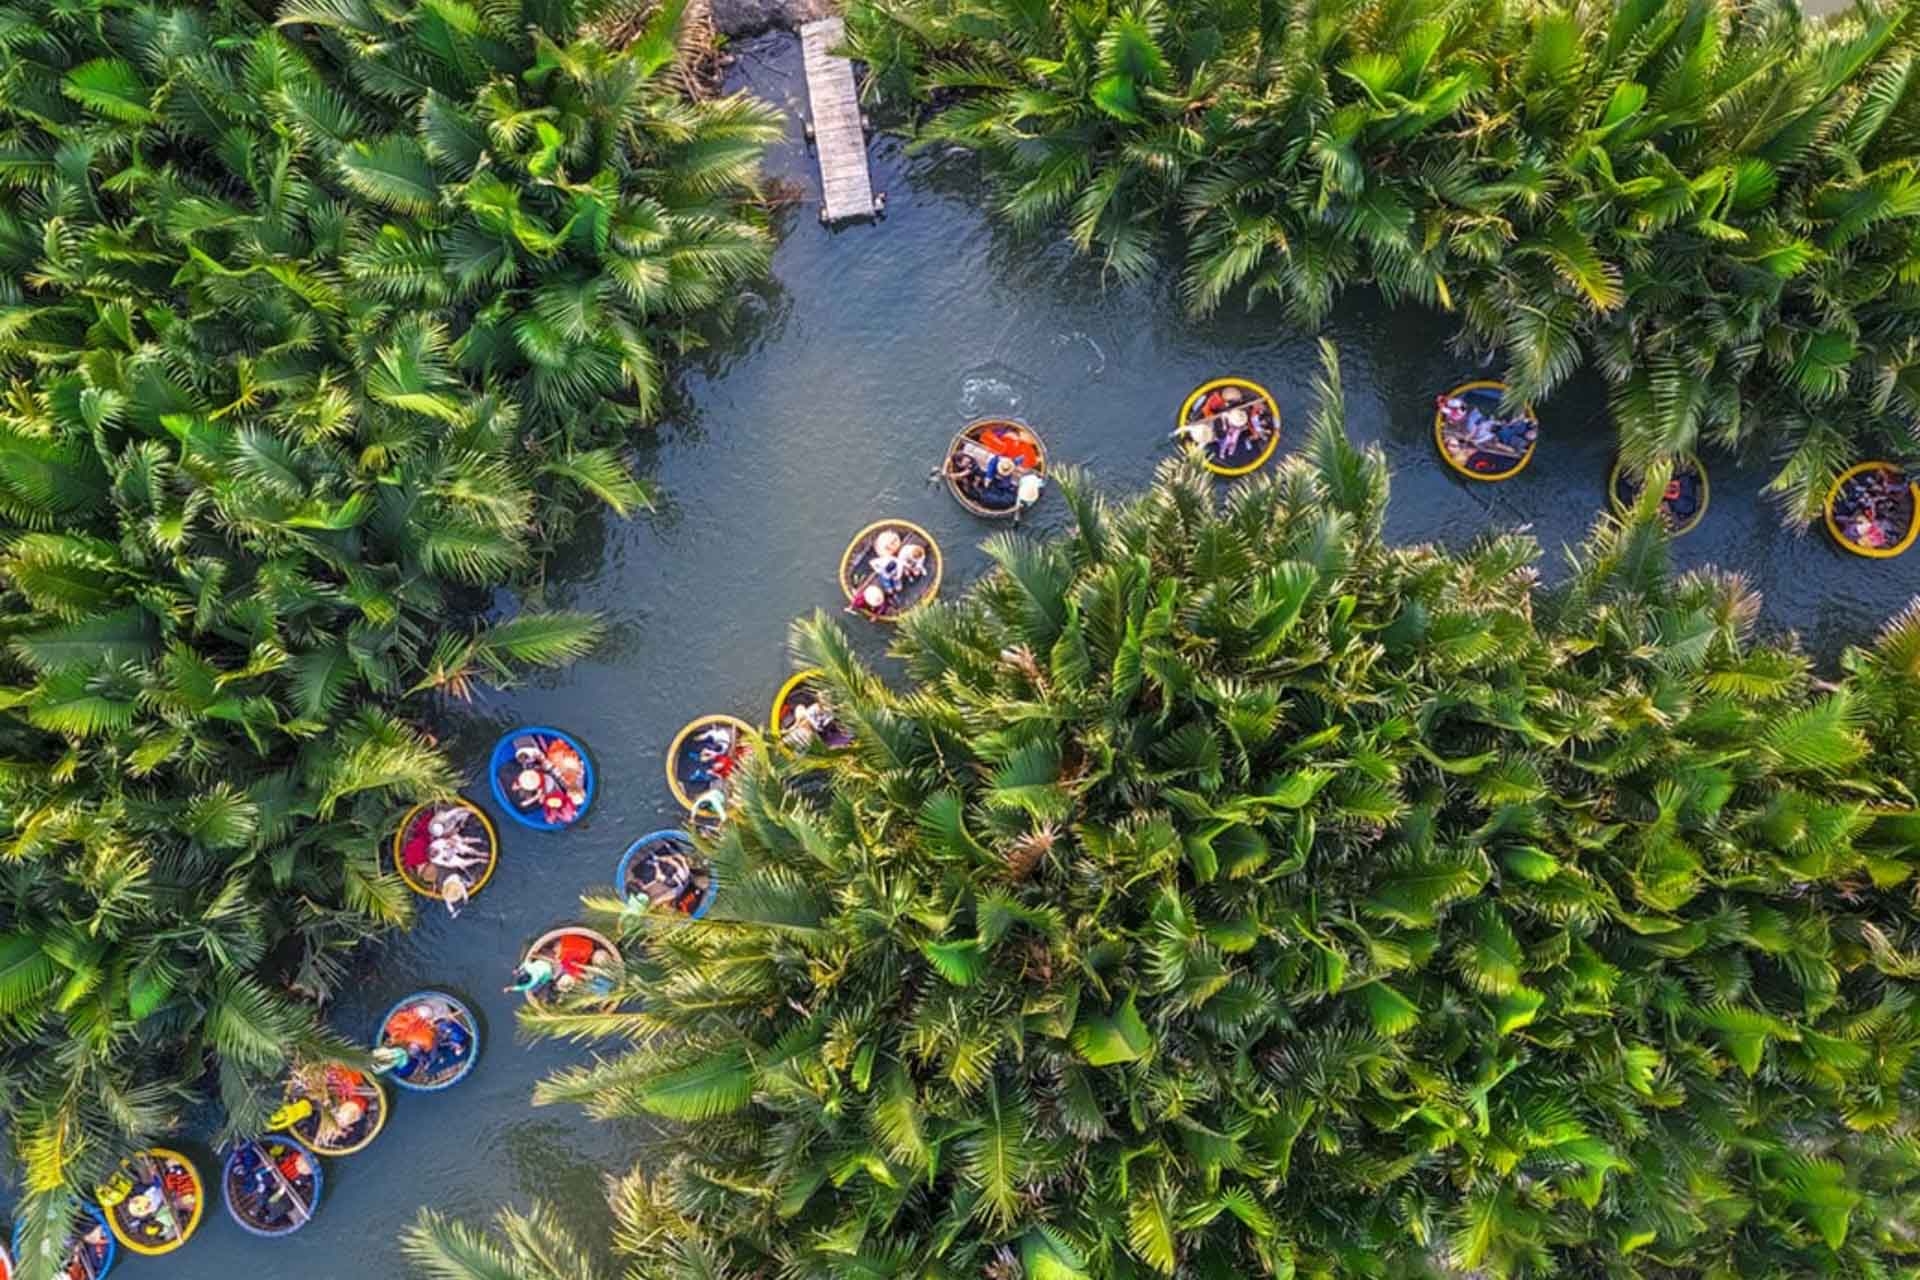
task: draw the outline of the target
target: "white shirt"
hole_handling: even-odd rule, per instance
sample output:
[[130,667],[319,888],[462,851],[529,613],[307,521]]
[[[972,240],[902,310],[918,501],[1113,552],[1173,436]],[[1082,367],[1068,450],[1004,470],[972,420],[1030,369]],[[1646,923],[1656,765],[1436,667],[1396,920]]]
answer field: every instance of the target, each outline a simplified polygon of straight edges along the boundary
[[1019,505],[1029,506],[1037,502],[1044,488],[1044,481],[1038,473],[1029,472],[1022,477],[1019,483],[1017,501]]

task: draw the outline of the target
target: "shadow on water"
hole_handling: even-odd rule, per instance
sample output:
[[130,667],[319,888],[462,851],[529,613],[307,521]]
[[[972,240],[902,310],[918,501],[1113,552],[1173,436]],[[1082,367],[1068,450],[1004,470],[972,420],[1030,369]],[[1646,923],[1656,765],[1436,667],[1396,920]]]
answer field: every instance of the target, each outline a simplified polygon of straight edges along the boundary
[[[595,1221],[600,1171],[624,1170],[644,1149],[630,1131],[587,1123],[574,1108],[531,1109],[531,1088],[549,1071],[590,1058],[581,1047],[517,1041],[513,998],[499,992],[526,941],[577,914],[580,893],[608,886],[618,856],[633,835],[682,821],[666,790],[662,754],[677,728],[696,715],[728,711],[760,724],[789,666],[784,648],[791,620],[816,608],[837,609],[836,563],[853,532],[883,514],[916,520],[941,541],[953,593],[983,572],[985,527],[924,481],[950,434],[971,416],[1014,411],[1041,427],[1056,458],[1088,466],[1116,493],[1148,482],[1186,392],[1225,372],[1260,380],[1280,400],[1284,450],[1304,440],[1318,368],[1317,336],[1292,327],[1272,305],[1187,320],[1171,274],[1121,289],[1060,243],[1012,235],[986,218],[979,181],[950,155],[906,155],[895,140],[874,147],[875,183],[891,197],[883,224],[826,231],[809,202],[793,209],[774,260],[775,285],[753,291],[731,338],[688,363],[667,421],[637,446],[665,496],[659,511],[624,522],[591,516],[550,567],[538,596],[546,606],[600,609],[611,623],[611,641],[586,662],[447,711],[436,727],[491,812],[482,765],[496,735],[524,722],[563,726],[587,743],[601,778],[595,806],[574,830],[546,835],[498,820],[505,854],[498,874],[457,922],[428,902],[414,931],[362,959],[334,1013],[337,1027],[360,1036],[399,995],[431,983],[471,996],[490,1031],[475,1075],[448,1094],[400,1096],[388,1130],[367,1153],[329,1166],[326,1204],[310,1228],[280,1244],[246,1238],[213,1205],[199,1236],[178,1258],[138,1264],[151,1280],[184,1280],[270,1268],[283,1280],[400,1274],[392,1240],[423,1205],[473,1218],[539,1196],[565,1203],[570,1221]],[[1354,294],[1324,327],[1341,352],[1350,433],[1385,450],[1394,467],[1393,537],[1459,543],[1497,528],[1532,527],[1551,579],[1601,510],[1611,447],[1603,386],[1589,373],[1541,407],[1542,444],[1529,470],[1508,484],[1470,484],[1440,466],[1431,441],[1432,397],[1483,370],[1449,348],[1450,319]],[[1760,490],[1768,469],[1708,454],[1714,497],[1702,529],[1675,544],[1676,567],[1724,566],[1745,573],[1766,596],[1765,624],[1802,630],[1810,647],[1829,657],[1846,641],[1865,638],[1920,586],[1920,552],[1888,563],[1843,556],[1823,537],[1782,530]],[[738,82],[790,110],[794,123],[769,164],[775,176],[811,194],[818,184],[797,124],[803,91],[796,44],[774,36],[739,45]],[[864,653],[879,658],[887,639],[877,628],[848,623]],[[1031,525],[1044,532],[1065,522],[1063,503],[1045,500]]]

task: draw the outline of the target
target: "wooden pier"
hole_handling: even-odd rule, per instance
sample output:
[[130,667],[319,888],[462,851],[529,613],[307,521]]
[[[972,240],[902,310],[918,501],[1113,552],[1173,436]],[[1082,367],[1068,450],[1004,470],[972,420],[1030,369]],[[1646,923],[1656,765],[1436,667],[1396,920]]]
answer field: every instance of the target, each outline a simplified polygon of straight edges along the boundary
[[866,142],[851,61],[830,54],[844,39],[843,20],[836,16],[808,22],[801,27],[804,67],[822,185],[821,220],[826,223],[873,217],[879,212],[868,172]]

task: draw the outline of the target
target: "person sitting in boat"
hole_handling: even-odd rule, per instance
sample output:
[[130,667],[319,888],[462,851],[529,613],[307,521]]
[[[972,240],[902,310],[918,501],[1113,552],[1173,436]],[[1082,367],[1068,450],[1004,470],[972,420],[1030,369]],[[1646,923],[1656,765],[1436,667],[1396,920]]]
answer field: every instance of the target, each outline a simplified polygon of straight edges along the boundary
[[[158,1246],[173,1240],[180,1231],[161,1179],[156,1178],[145,1186],[128,1195],[120,1204],[121,1224],[137,1242],[151,1246]],[[191,1213],[194,1195],[189,1189],[181,1208]]]
[[692,861],[677,848],[670,847],[659,853],[646,853],[636,862],[631,879],[632,887],[638,891],[638,900],[645,906],[667,908],[689,913],[697,900]]
[[987,427],[978,433],[979,443],[990,452],[1008,460],[1020,468],[1029,469],[1037,467],[1040,462],[1039,451],[1031,436],[1015,427]]
[[833,729],[835,722],[831,712],[822,699],[811,702],[796,703],[792,708],[791,721],[785,735],[788,743],[796,749],[802,748],[816,737],[823,737]]
[[1246,409],[1236,407],[1226,412],[1224,419],[1224,429],[1215,452],[1216,459],[1223,462],[1235,456],[1239,451],[1243,437],[1247,434],[1251,419]]
[[1020,514],[1037,503],[1044,489],[1045,479],[1036,472],[1030,471],[1022,475],[1018,485],[1014,510],[1016,521]]
[[72,1246],[63,1274],[70,1280],[90,1280],[99,1275],[109,1249],[108,1229],[95,1221]]
[[441,874],[439,882],[440,895],[452,918],[457,919],[462,908],[470,898],[471,890],[467,881],[463,875],[454,871],[448,871]]
[[901,547],[900,558],[901,578],[903,583],[917,581],[925,577],[928,571],[927,564],[927,549],[916,541]]
[[726,819],[726,796],[723,788],[715,786],[696,796],[690,810],[692,819],[697,823],[704,819],[715,825],[724,823]]
[[699,762],[689,775],[690,780],[701,783],[722,784],[732,775],[740,760],[736,752],[730,751],[717,751],[707,747],[700,752]]
[[1005,505],[1015,496],[1020,470],[1018,464],[1008,457],[996,456],[989,460],[985,470],[983,494],[992,505]]
[[1215,389],[1203,399],[1197,408],[1199,419],[1213,419],[1241,402],[1244,392],[1237,386],[1230,385]]
[[1683,523],[1692,518],[1699,508],[1699,480],[1697,475],[1689,470],[1674,475],[1668,482],[1663,493],[1663,508],[1676,523]]
[[262,1146],[249,1142],[239,1150],[235,1163],[239,1179],[240,1198],[247,1212],[246,1216],[257,1225],[272,1227],[284,1222],[295,1214],[295,1208],[287,1199],[287,1189],[313,1177],[313,1166],[302,1151],[288,1147],[277,1157],[269,1158]]
[[503,989],[503,993],[520,994],[535,998],[539,997],[557,976],[555,966],[543,956],[535,955],[524,960],[513,972],[514,983]]
[[1892,543],[1883,522],[1875,517],[1870,510],[1862,509],[1854,517],[1847,530],[1849,539],[1858,545],[1873,549],[1883,549]]
[[1214,418],[1206,417],[1185,424],[1171,432],[1171,438],[1178,440],[1189,447],[1204,450],[1211,450],[1216,438],[1216,430]]
[[902,568],[900,558],[902,543],[901,535],[890,528],[881,532],[874,540],[874,555],[869,559],[868,566],[873,577],[888,596],[899,590]]
[[[980,466],[968,448],[963,445],[952,454],[946,466],[946,473],[962,493],[977,497],[984,486],[984,478]],[[941,473],[937,468],[929,480],[937,481]]]
[[847,606],[846,611],[876,619],[887,616],[891,608],[891,603],[886,593],[877,582],[870,581],[859,590]]
[[1512,418],[1497,422],[1491,428],[1493,438],[1502,448],[1517,454],[1523,454],[1531,447],[1537,434],[1537,425],[1527,416],[1519,415]]

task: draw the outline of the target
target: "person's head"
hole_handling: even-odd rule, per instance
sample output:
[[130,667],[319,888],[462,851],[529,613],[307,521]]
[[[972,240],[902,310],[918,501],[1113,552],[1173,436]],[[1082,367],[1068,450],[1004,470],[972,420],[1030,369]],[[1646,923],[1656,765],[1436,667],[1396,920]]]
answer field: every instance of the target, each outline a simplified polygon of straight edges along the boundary
[[159,1187],[150,1187],[129,1197],[125,1203],[127,1211],[131,1216],[142,1218],[152,1216],[158,1213],[162,1202]]
[[885,592],[878,584],[868,583],[861,593],[861,602],[867,609],[878,610],[885,605]]
[[902,548],[901,559],[910,566],[918,566],[924,563],[926,556],[926,548],[917,542],[907,544]]
[[892,556],[898,553],[902,544],[902,539],[899,533],[891,529],[883,530],[876,538],[874,545],[877,553],[883,556]]
[[336,1125],[342,1129],[349,1129],[358,1124],[365,1117],[367,1108],[359,1098],[348,1098],[335,1106],[332,1111],[332,1117]]
[[537,747],[529,743],[519,746],[515,751],[515,760],[523,766],[531,767],[537,765],[542,759],[542,754]]
[[590,962],[593,967],[605,969],[612,964],[612,955],[607,949],[595,947]]
[[1230,427],[1237,429],[1244,429],[1249,421],[1246,409],[1236,408],[1229,411],[1226,416],[1226,420]]
[[518,774],[515,780],[515,785],[518,790],[530,794],[538,792],[542,784],[542,776],[538,771],[531,769],[525,769]]

